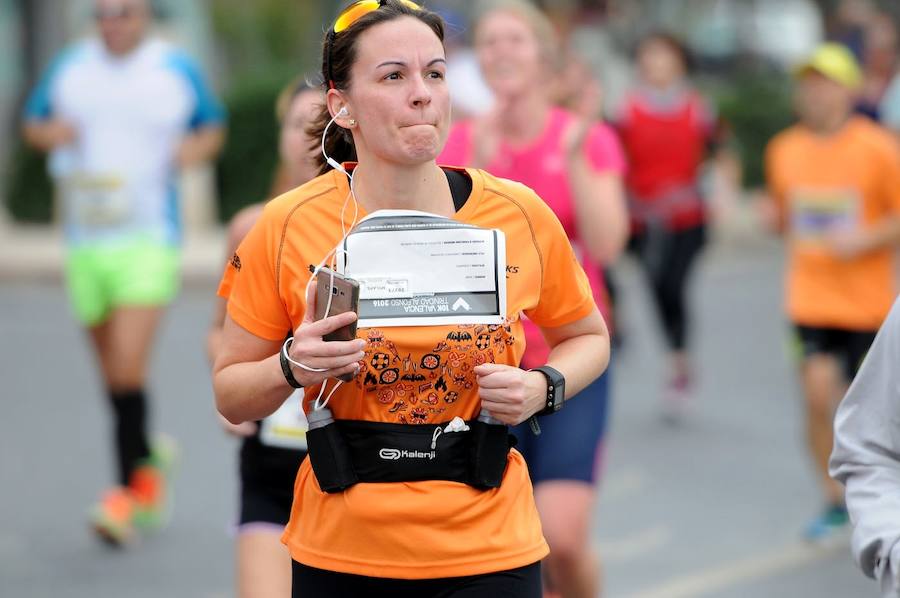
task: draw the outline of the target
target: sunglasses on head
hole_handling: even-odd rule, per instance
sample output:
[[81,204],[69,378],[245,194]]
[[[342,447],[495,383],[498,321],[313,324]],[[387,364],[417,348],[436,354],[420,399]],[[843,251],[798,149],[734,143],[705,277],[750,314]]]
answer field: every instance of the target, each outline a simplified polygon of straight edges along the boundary
[[[331,56],[334,39],[336,35],[346,30],[365,15],[375,11],[384,4],[384,0],[360,0],[350,5],[339,14],[327,36],[326,63],[326,67],[327,81],[330,88],[334,88],[331,66]],[[410,0],[400,0],[401,3],[414,10],[422,10],[422,7]]]

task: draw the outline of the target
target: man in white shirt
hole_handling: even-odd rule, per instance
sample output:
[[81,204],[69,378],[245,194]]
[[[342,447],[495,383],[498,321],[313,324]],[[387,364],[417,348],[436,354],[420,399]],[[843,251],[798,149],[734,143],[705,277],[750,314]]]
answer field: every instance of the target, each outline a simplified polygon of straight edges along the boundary
[[23,134],[29,145],[49,153],[49,170],[58,187],[67,248],[66,281],[76,318],[89,332],[114,414],[114,433],[118,467],[118,485],[105,494],[93,510],[90,522],[101,538],[117,545],[132,539],[136,528],[151,527],[161,522],[166,492],[165,473],[173,449],[162,444],[151,446],[147,432],[146,370],[161,314],[178,290],[181,228],[176,187],[177,170],[214,158],[224,139],[224,113],[193,61],[173,46],[148,34],[152,19],[149,0],[96,0],[93,11],[100,36],[72,45],[54,61],[32,93],[25,108]]

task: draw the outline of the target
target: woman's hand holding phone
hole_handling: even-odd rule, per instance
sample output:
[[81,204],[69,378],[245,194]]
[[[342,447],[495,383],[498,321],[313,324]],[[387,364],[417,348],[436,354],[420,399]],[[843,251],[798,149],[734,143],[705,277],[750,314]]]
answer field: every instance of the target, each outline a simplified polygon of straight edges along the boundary
[[359,339],[340,341],[324,341],[323,337],[352,324],[357,320],[357,314],[351,310],[317,320],[313,320],[316,310],[317,282],[313,281],[309,286],[307,297],[307,308],[302,324],[294,331],[294,339],[288,350],[290,358],[311,368],[325,371],[310,371],[292,364],[291,367],[295,378],[305,387],[317,385],[329,378],[352,379],[359,370],[359,363],[364,357],[365,340]]

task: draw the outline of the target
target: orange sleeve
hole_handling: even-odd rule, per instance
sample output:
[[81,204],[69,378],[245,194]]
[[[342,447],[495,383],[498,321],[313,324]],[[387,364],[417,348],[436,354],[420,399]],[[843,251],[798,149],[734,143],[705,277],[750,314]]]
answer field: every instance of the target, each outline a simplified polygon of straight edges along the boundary
[[535,201],[530,205],[529,216],[533,221],[537,249],[541,258],[541,289],[538,303],[533,309],[525,311],[526,316],[540,327],[555,327],[571,323],[589,315],[596,307],[589,281],[573,250],[565,231],[556,216],[540,198],[530,192]]
[[226,251],[231,254],[226,265],[226,269],[218,287],[217,295],[227,301],[229,297],[237,268],[231,268],[232,263],[240,264],[239,257],[235,263],[237,248],[259,218],[265,204],[252,204],[243,208],[231,219],[226,233],[227,245]]
[[230,296],[235,274],[237,271],[233,265],[233,261],[237,255],[236,251],[225,265],[225,269],[219,283],[216,295],[227,301]]
[[228,300],[227,312],[235,322],[248,331],[264,339],[276,341],[283,340],[292,327],[290,318],[281,299],[277,285],[276,267],[279,248],[280,227],[276,214],[266,208],[257,225],[253,227],[238,247],[226,268],[218,289],[218,295]]

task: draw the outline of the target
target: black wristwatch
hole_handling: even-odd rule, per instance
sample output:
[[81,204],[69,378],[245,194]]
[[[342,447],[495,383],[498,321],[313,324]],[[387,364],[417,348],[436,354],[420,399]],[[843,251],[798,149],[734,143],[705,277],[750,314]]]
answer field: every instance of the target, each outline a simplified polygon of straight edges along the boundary
[[280,363],[283,374],[286,380],[290,386],[296,389],[303,388],[303,385],[294,377],[288,357],[287,358],[288,343],[284,343],[280,352]]
[[565,400],[565,378],[559,371],[549,365],[543,365],[530,371],[540,371],[547,378],[547,391],[545,407],[536,414],[542,416],[555,413],[562,408]]

